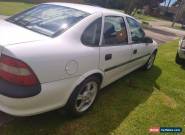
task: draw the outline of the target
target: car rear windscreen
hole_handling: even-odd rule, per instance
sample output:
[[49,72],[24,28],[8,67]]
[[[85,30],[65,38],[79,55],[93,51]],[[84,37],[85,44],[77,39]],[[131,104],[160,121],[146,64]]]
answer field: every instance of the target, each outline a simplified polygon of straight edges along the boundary
[[13,16],[7,19],[7,21],[31,30],[35,32],[39,33],[52,37],[57,35],[63,32],[78,22],[84,18],[89,15],[88,13],[75,9],[67,7],[57,5],[47,4],[41,4],[23,12]]

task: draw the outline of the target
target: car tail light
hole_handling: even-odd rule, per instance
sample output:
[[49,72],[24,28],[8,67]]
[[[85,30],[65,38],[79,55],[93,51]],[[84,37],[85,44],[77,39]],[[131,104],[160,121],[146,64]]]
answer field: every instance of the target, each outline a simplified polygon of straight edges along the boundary
[[7,81],[18,85],[29,86],[35,85],[39,83],[39,82],[36,76],[29,66],[23,62],[14,58],[4,55],[3,54],[0,58],[0,78]]

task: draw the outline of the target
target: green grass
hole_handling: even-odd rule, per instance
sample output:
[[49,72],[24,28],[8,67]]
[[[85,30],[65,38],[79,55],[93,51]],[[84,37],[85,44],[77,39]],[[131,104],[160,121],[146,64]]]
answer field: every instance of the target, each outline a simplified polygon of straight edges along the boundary
[[139,14],[138,15],[137,13],[133,16],[140,20],[146,22],[152,21],[158,19],[156,18],[151,16]]
[[1,127],[0,132],[3,135],[147,135],[150,127],[157,127],[161,126],[166,127],[181,127],[184,129],[181,135],[185,135],[185,68],[180,66],[175,63],[175,58],[178,41],[172,41],[160,47],[158,55],[156,59],[155,66],[149,71],[145,71],[139,70],[132,73],[105,88],[100,93],[99,97],[92,110],[84,116],[80,118],[74,119],[61,115],[56,111],[32,117],[24,118],[17,118],[13,121]]
[[182,27],[179,23],[178,25],[176,25],[173,27],[171,28],[174,28],[178,30],[184,30],[185,32],[185,29],[182,29]]
[[10,2],[8,2],[4,0],[0,0],[0,15],[12,15],[24,10],[29,8],[33,6],[34,4],[29,3],[25,2],[21,2],[24,0],[20,0],[20,2],[14,2],[10,0]]

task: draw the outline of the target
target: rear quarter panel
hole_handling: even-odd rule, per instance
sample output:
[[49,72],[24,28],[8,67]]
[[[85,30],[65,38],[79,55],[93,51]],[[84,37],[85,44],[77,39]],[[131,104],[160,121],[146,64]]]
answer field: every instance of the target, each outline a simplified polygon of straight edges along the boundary
[[[78,23],[59,36],[55,38],[51,38],[47,40],[42,41],[38,41],[26,43],[16,44],[17,45],[6,46],[4,50],[3,51],[4,54],[14,57],[23,61],[29,65],[35,73],[42,84],[43,83],[44,83],[56,81],[68,78],[79,76],[85,74],[85,73],[98,68],[99,60],[99,47],[88,47],[82,44],[81,41],[81,36],[86,27],[93,21],[98,18],[101,17],[101,13],[97,13],[89,16]],[[76,64],[76,69],[75,73],[71,74],[69,74],[66,70],[66,65],[71,62],[75,62]]]

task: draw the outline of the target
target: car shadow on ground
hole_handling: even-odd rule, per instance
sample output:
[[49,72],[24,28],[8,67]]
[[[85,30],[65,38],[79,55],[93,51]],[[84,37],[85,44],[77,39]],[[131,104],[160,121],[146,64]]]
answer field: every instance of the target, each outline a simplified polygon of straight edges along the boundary
[[180,67],[181,69],[185,70],[185,61],[180,62],[182,63],[177,63]]
[[185,63],[181,65],[181,67],[184,71],[185,70]]
[[124,77],[112,84],[103,89],[100,93],[94,106],[92,110],[85,115],[79,118],[70,118],[65,115],[61,115],[58,111],[55,111],[35,116],[22,118],[16,118],[11,122],[7,124],[0,128],[0,130],[3,134],[7,134],[7,127],[9,135],[22,135],[35,134],[44,135],[49,134],[47,135],[58,134],[67,135],[84,134],[93,135],[98,134],[105,135],[109,134],[117,128],[128,116],[135,108],[141,104],[146,102],[151,95],[156,89],[160,90],[160,88],[157,84],[156,81],[161,74],[160,67],[154,66],[150,71],[146,71],[138,70]]

